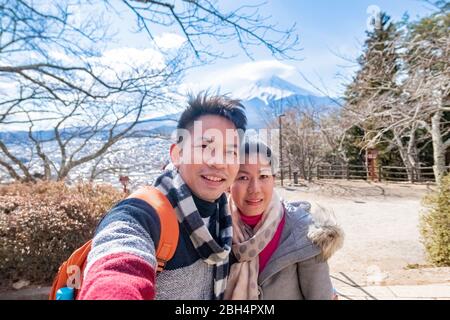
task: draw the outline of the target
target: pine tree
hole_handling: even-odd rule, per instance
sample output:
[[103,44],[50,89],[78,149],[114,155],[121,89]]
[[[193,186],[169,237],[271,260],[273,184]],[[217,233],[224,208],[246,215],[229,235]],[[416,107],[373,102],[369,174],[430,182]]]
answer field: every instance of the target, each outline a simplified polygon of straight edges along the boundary
[[366,32],[367,38],[365,42],[363,54],[359,57],[358,61],[360,68],[351,84],[347,88],[345,96],[348,108],[355,112],[364,114],[368,103],[376,103],[378,97],[382,96],[385,92],[390,92],[396,89],[396,79],[399,68],[399,58],[396,48],[398,33],[394,24],[386,13],[381,13],[373,20],[374,30]]
[[355,148],[361,150],[370,136],[372,131],[377,129],[383,123],[382,119],[375,119],[370,115],[376,110],[383,110],[390,107],[385,103],[387,95],[398,95],[398,88],[396,80],[400,69],[399,55],[396,48],[399,35],[397,28],[386,13],[382,12],[373,19],[373,30],[366,31],[367,37],[365,41],[363,53],[358,59],[358,63],[360,67],[353,80],[347,87],[344,98],[345,100],[345,107],[342,112],[342,117],[349,117],[353,119],[357,128],[352,128],[347,133],[346,143],[343,144],[348,147],[350,163],[361,163],[360,153],[355,159]]

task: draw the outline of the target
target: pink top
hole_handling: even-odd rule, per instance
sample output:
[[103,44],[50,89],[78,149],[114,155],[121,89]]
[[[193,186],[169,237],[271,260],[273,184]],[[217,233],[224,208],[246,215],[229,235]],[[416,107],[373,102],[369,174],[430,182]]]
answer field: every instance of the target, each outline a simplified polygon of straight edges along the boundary
[[[276,250],[278,246],[281,236],[282,232],[285,222],[285,217],[283,214],[283,217],[279,224],[279,225],[272,239],[263,250],[259,253],[259,273],[261,273],[264,269],[273,254]],[[262,214],[254,216],[246,216],[240,213],[241,218],[244,223],[253,228],[255,227],[262,218]]]

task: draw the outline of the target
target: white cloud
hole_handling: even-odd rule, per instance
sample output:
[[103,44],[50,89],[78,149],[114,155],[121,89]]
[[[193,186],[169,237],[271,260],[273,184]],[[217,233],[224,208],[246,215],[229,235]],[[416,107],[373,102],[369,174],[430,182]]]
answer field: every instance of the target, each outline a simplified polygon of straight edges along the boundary
[[130,70],[130,68],[136,69],[145,68],[154,68],[159,69],[165,66],[164,56],[160,52],[150,48],[144,49],[139,49],[127,47],[121,47],[105,51],[101,57],[95,58],[101,65],[106,66],[118,73],[124,72]]
[[155,37],[155,42],[157,46],[158,47],[162,49],[177,49],[181,47],[186,41],[186,39],[179,35],[175,33],[162,33],[162,34]]
[[7,97],[17,93],[18,91],[18,87],[17,83],[11,81],[7,81],[6,78],[4,81],[0,80],[0,96],[4,95],[6,100]]
[[233,92],[258,80],[270,77],[274,75],[284,78],[288,78],[296,74],[296,69],[294,66],[286,64],[276,60],[263,60],[259,61],[256,61],[238,64],[229,67],[215,70],[208,75],[208,71],[200,70],[198,77],[193,76],[194,80],[191,82],[187,82],[180,86],[180,91],[185,92],[190,90],[196,92],[201,90],[210,89],[214,90],[220,88],[221,93]]
[[229,70],[228,72],[223,75],[223,79],[232,78],[234,76],[245,80],[254,81],[274,75],[281,77],[288,77],[295,73],[295,67],[281,62],[276,60],[263,60],[261,61],[255,61],[237,65]]
[[[113,84],[117,83],[119,77],[125,79],[133,72],[137,71],[143,73],[147,70],[162,70],[166,65],[165,56],[160,51],[151,48],[139,49],[128,47],[121,47],[105,51],[101,56],[86,59],[92,66],[94,73],[100,76],[102,80],[108,83]],[[0,98],[17,96],[17,82],[12,82],[5,78],[0,78]],[[78,77],[72,80],[75,85],[80,85],[88,87],[94,80],[84,72],[77,72]],[[72,61],[70,57],[59,51],[54,51],[50,53],[52,57],[69,65]],[[47,112],[56,111],[55,107],[50,104],[41,107],[47,111],[44,115],[35,114],[31,115],[36,119],[38,119],[49,116]],[[114,100],[120,98],[124,103],[135,98],[133,95],[112,95],[106,99]],[[36,120],[35,128],[41,129],[50,127],[55,124],[50,121],[40,121]],[[5,129],[12,130],[27,129],[28,124],[21,125],[10,125]],[[66,125],[75,125],[78,120],[73,116],[70,120],[65,122]],[[69,99],[74,92],[59,93],[59,95]],[[99,90],[98,93],[103,92],[104,88],[100,86],[92,90]],[[47,77],[42,78],[48,82],[55,81],[54,79]],[[16,115],[15,118],[10,120],[23,120]],[[0,130],[5,130],[4,125]],[[72,63],[76,65],[76,61]]]

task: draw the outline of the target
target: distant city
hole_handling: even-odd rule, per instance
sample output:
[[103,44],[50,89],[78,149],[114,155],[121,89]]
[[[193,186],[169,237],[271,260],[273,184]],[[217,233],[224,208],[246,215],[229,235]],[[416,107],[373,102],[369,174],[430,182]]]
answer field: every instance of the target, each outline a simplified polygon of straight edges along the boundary
[[[69,175],[69,181],[86,180],[91,180],[99,183],[104,182],[120,187],[119,176],[129,176],[129,188],[143,184],[151,184],[155,178],[169,160],[169,149],[171,142],[171,135],[176,127],[176,121],[181,113],[176,113],[140,121],[134,128],[131,138],[126,138],[118,142],[100,159],[93,160],[73,169]],[[252,85],[243,88],[235,95],[241,98],[248,118],[248,129],[258,130],[269,127],[270,123],[280,114],[293,106],[324,107],[338,108],[337,103],[330,98],[318,96],[276,76],[272,76],[255,81]],[[0,137],[5,143],[13,154],[17,156],[25,165],[31,168],[36,167],[36,172],[43,168],[31,146],[27,131],[10,131],[8,132],[0,132]],[[34,132],[34,135],[41,139],[50,141],[43,143],[43,149],[51,156],[51,160],[57,164],[61,157],[57,143],[53,138],[53,130]],[[77,156],[81,157],[90,152],[100,143],[102,138],[100,134],[82,149]],[[1,171],[0,183],[11,181],[9,176],[5,171]],[[77,148],[77,139],[71,142],[72,148]],[[78,145],[85,139],[79,138]]]

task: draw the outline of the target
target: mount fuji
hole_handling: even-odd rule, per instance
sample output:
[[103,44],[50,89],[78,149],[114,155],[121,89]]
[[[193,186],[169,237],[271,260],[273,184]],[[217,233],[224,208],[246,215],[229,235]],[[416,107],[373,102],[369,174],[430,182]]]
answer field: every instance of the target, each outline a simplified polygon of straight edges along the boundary
[[284,112],[294,107],[315,108],[328,108],[335,109],[339,107],[335,100],[328,97],[319,96],[309,91],[299,87],[277,76],[271,76],[271,77],[259,80],[235,93],[236,97],[240,98],[245,107],[248,120],[248,129],[257,129],[266,128],[273,119]]
[[[245,108],[248,121],[247,129],[258,129],[267,128],[269,123],[282,113],[294,107],[317,108],[325,107],[330,110],[333,110],[339,107],[335,100],[328,97],[319,96],[309,91],[295,85],[275,75],[269,77],[260,79],[236,91],[231,93],[231,97],[240,99]],[[181,112],[142,121],[135,127],[140,130],[164,133],[171,132],[176,126],[176,121],[172,121],[179,118]]]
[[[235,92],[231,92],[232,96],[240,99],[245,108],[248,121],[247,129],[258,129],[267,128],[269,124],[279,115],[294,107],[302,106],[310,108],[328,107],[332,110],[339,108],[338,104],[334,100],[327,97],[317,95],[293,84],[277,76],[268,77],[260,79],[246,86]],[[135,126],[133,130],[133,134],[145,136],[149,134],[155,134],[170,135],[176,127],[177,121],[182,112],[175,113],[139,121]],[[11,132],[0,132],[0,139],[6,143],[11,142],[24,141],[28,140],[28,131],[13,131]],[[50,139],[54,138],[54,130],[44,130],[39,132],[41,140],[45,138]],[[118,126],[117,130],[122,130],[129,123],[124,123]],[[66,132],[70,134],[70,129]]]
[[[282,113],[294,107],[322,108],[320,107],[337,108],[336,102],[328,97],[318,96],[311,92],[297,86],[277,76],[269,77],[260,79],[243,87],[239,90],[231,93],[231,97],[240,99],[245,108],[248,122],[247,128],[256,130],[268,127],[269,123]],[[182,112],[180,112],[143,120],[136,124],[132,132],[136,133],[141,132],[144,136],[148,133],[155,133],[165,135],[170,135],[176,127],[179,118]],[[119,126],[119,130],[123,128]]]
[[286,98],[293,95],[310,96],[314,96],[315,95],[311,92],[296,86],[293,84],[277,76],[270,76],[272,77],[260,79],[253,83],[235,92],[235,95],[242,100],[247,101],[257,98],[268,104],[272,101],[281,99]]

